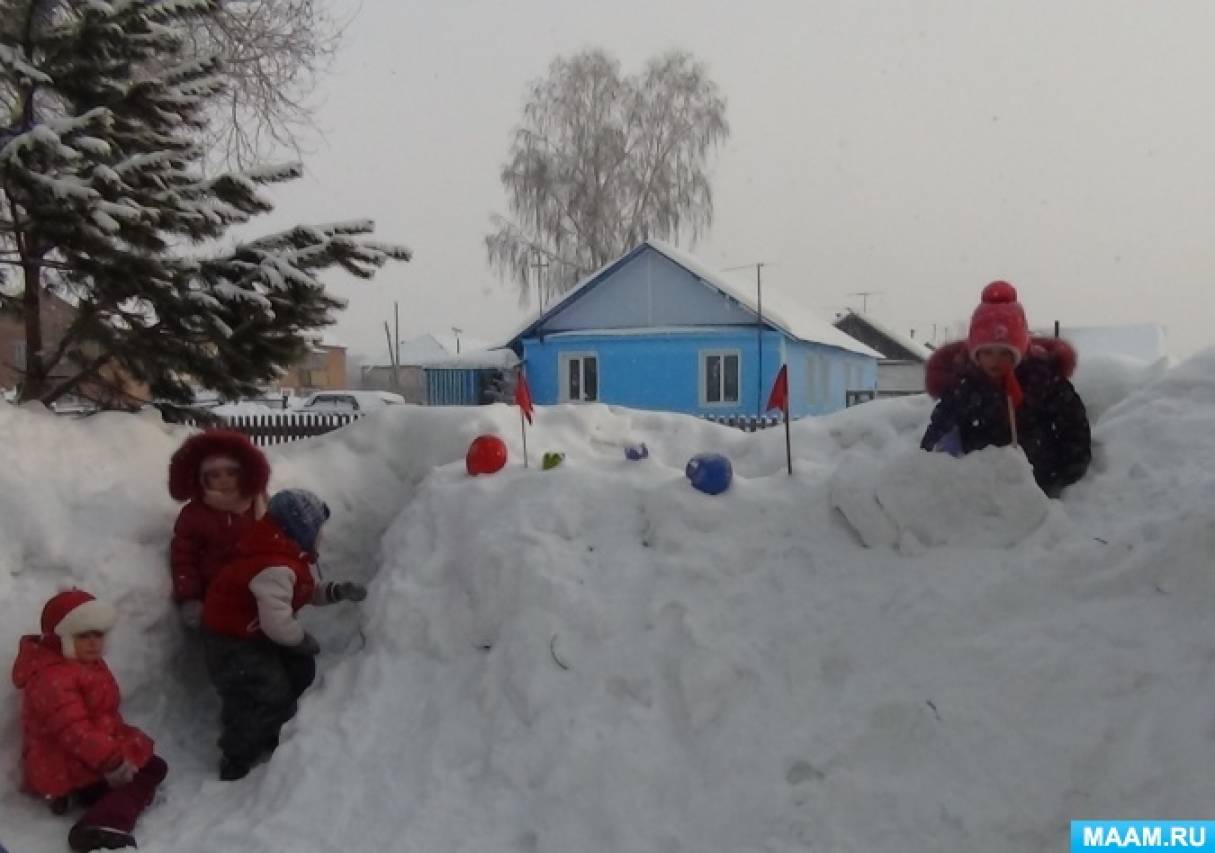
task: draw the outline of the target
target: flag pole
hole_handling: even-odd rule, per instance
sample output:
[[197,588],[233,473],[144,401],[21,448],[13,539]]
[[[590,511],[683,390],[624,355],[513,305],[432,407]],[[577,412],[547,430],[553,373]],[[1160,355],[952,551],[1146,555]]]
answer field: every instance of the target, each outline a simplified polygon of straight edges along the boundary
[[784,416],[784,424],[786,440],[788,475],[792,477],[793,471],[791,452],[790,421],[788,404],[787,406],[787,402],[783,412]]
[[525,468],[529,467],[528,462],[528,456],[526,434],[525,415],[521,407],[520,410],[520,419],[522,440],[524,464]]
[[1019,446],[1017,430],[1016,415],[1016,410],[1014,402],[1011,395],[1006,394],[1009,418],[1010,422],[1011,443],[1014,448]]

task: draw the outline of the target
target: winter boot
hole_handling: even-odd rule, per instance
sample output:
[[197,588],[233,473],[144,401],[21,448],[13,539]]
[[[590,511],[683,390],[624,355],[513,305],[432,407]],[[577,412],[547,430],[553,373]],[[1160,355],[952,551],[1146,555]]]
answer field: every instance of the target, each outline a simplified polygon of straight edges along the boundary
[[226,755],[221,758],[219,769],[219,779],[222,781],[234,781],[239,780],[247,776],[251,769],[251,765],[243,760],[235,758]]
[[74,851],[108,850],[137,847],[135,839],[128,833],[104,827],[88,826],[77,824],[70,831],[68,839],[70,848]]

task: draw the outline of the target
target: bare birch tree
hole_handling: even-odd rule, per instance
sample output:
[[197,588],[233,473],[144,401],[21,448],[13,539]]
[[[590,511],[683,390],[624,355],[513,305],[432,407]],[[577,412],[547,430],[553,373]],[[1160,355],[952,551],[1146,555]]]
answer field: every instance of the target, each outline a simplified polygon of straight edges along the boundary
[[214,104],[205,142],[212,161],[237,168],[245,168],[288,150],[298,156],[307,138],[317,130],[312,115],[317,103],[310,98],[319,77],[327,70],[340,42],[343,25],[328,12],[324,0],[219,0],[216,14],[199,18],[192,26],[188,51],[195,59],[220,58],[225,94]]
[[708,172],[709,155],[729,137],[724,100],[704,65],[685,52],[674,51],[654,59],[636,76],[622,76],[619,63],[600,49],[555,59],[546,77],[533,83],[501,175],[511,216],[493,215],[493,232],[485,238],[489,264],[519,289],[520,303],[527,304],[538,277],[541,302],[564,292],[585,276],[648,237],[676,240],[686,236],[695,240],[712,222],[713,202]]

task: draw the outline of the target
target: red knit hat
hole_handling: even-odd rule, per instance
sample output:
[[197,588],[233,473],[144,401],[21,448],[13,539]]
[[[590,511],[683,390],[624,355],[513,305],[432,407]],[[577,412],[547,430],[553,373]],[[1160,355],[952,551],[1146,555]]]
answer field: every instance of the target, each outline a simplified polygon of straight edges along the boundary
[[1017,290],[1009,283],[1002,281],[989,283],[983,290],[981,303],[973,312],[967,343],[970,356],[974,358],[978,350],[985,347],[997,347],[1006,349],[1012,353],[1018,364],[1029,348],[1030,338],[1027,320],[1023,308],[1017,300]]
[[113,606],[97,599],[85,591],[74,588],[60,593],[50,599],[44,607],[41,617],[41,628],[44,637],[58,636],[62,654],[68,658],[75,658],[74,636],[91,631],[109,632],[117,621],[117,613]]

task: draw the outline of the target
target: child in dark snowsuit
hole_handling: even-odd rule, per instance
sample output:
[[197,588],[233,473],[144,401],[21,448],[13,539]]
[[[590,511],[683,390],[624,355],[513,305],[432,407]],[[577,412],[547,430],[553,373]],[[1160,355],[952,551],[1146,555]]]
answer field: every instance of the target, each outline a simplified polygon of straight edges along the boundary
[[1084,475],[1091,460],[1091,434],[1084,404],[1069,380],[1076,364],[1076,354],[1068,342],[1052,338],[1031,338],[1025,316],[1012,284],[996,281],[983,289],[982,302],[973,314],[968,339],[943,346],[931,356],[926,367],[926,391],[938,401],[920,446],[926,450],[947,449],[967,453],[989,446],[1019,445],[1032,466],[1036,483],[1052,498]]
[[235,549],[233,560],[221,570],[208,589],[202,616],[204,648],[208,672],[222,699],[220,779],[242,779],[261,755],[276,748],[281,727],[296,714],[298,699],[315,678],[315,655],[320,651],[316,640],[296,621],[295,614],[306,604],[325,605],[341,601],[359,602],[366,598],[366,589],[358,583],[320,583],[315,570],[317,541],[330,510],[318,496],[303,489],[281,490],[270,499],[265,517],[257,521]]
[[22,761],[25,788],[47,800],[56,814],[65,813],[73,797],[87,806],[87,811],[70,829],[68,841],[73,850],[113,849],[136,846],[131,832],[140,814],[151,803],[156,789],[167,775],[167,764],[153,753],[153,741],[138,729],[127,725],[119,712],[120,691],[103,658],[105,636],[117,619],[113,607],[76,588],[55,595],[44,607],[41,618],[42,634],[22,637],[12,674],[13,682],[22,693]]
[[265,456],[247,437],[234,431],[214,429],[190,436],[174,454],[170,462],[169,479],[170,494],[177,501],[188,501],[178,516],[170,546],[170,564],[174,599],[187,626],[197,629],[201,617],[202,603],[209,584],[231,557],[233,548],[265,510],[264,494],[271,470]]

